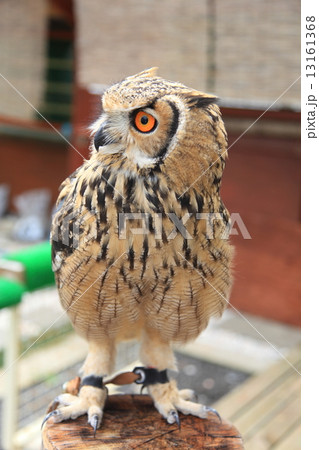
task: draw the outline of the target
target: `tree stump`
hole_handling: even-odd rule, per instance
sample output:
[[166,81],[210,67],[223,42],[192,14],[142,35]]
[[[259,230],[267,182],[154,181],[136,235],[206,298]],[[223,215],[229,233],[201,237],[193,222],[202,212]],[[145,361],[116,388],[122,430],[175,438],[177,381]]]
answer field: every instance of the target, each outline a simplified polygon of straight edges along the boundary
[[241,436],[234,426],[224,420],[220,422],[218,418],[212,415],[212,419],[202,419],[192,416],[186,416],[180,413],[180,430],[176,424],[171,425],[166,422],[155,409],[151,398],[147,395],[112,395],[108,397],[101,427],[97,430],[95,438],[92,427],[87,423],[87,415],[82,416],[76,419],[58,423],[46,423],[42,433],[43,450],[78,449],[90,448],[95,449],[133,449],[137,448],[150,449],[175,448],[190,449],[223,448],[229,450],[237,450],[244,449]]

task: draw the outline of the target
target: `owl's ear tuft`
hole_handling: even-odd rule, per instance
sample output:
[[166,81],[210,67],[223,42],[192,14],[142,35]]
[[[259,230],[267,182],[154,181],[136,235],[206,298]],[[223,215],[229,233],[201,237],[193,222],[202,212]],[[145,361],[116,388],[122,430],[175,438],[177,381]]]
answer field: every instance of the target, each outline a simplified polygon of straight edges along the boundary
[[205,108],[214,103],[217,103],[218,99],[216,96],[210,96],[203,94],[192,94],[187,96],[186,97],[186,101],[187,100],[190,107],[203,108]]
[[137,77],[153,77],[157,75],[158,67],[153,67],[148,69],[147,69],[135,75]]

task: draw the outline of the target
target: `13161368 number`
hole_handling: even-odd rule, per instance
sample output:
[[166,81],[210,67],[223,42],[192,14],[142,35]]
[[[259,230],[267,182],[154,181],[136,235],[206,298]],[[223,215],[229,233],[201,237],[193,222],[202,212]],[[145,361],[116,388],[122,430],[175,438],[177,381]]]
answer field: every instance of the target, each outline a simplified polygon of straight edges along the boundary
[[306,46],[306,77],[315,77],[315,55],[316,51],[315,50],[315,27],[316,29],[315,22],[315,16],[307,16],[306,19]]

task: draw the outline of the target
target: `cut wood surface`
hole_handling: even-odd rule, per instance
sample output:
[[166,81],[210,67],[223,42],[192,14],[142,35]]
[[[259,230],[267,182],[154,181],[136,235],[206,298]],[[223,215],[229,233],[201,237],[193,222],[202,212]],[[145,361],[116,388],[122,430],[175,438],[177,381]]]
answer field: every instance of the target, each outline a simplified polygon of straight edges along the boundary
[[151,398],[146,395],[110,395],[105,408],[102,426],[98,429],[95,438],[92,427],[87,422],[87,415],[82,416],[74,420],[70,420],[60,423],[46,423],[42,433],[43,449],[48,450],[93,448],[98,449],[133,449],[137,448],[148,449],[166,449],[175,448],[190,449],[223,448],[229,450],[240,450],[244,448],[240,434],[235,427],[225,420],[221,422],[213,413],[209,419],[202,419],[192,416],[186,416],[180,414],[181,427],[168,424],[155,409]]

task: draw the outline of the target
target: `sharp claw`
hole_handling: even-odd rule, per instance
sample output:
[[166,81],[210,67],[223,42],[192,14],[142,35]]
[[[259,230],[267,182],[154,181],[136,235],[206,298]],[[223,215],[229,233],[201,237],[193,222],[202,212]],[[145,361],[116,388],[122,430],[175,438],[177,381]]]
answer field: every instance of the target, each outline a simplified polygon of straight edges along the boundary
[[41,425],[41,431],[44,425],[47,421],[51,417],[58,414],[58,410],[54,410],[52,411],[45,416]]
[[176,423],[178,426],[180,431],[180,427],[181,428],[179,416],[177,411],[173,410],[172,410],[169,415],[173,417],[174,418],[174,422],[172,423]]
[[218,418],[220,422],[221,424],[222,422],[222,420],[220,414],[219,415],[218,411],[211,407],[206,407],[206,410],[215,414]]
[[174,416],[175,418],[175,422],[178,426],[179,430],[181,429],[181,425],[179,416],[177,412],[175,412]]
[[99,420],[99,416],[96,414],[91,418],[90,423],[93,428],[94,432],[94,437],[95,439],[97,428],[98,428]]

